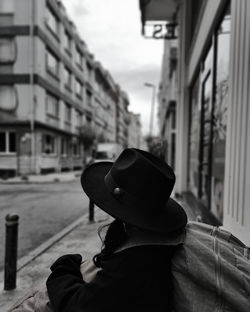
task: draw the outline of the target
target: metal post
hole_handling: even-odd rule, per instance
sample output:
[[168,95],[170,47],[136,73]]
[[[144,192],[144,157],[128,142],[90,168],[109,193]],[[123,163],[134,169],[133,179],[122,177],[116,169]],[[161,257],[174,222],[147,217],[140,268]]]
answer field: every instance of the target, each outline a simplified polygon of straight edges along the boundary
[[91,200],[89,200],[89,222],[94,222],[94,202]]
[[17,261],[17,257],[18,235],[18,226],[19,216],[16,214],[8,214],[5,219],[6,221],[6,230],[5,251],[5,261],[4,282],[4,290],[11,290],[16,288],[16,281]]

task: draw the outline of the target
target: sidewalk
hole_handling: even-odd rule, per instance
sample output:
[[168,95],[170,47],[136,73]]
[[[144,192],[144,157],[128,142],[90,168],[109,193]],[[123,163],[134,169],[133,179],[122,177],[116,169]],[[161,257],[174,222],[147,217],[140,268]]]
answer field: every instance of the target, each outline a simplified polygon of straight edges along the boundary
[[12,178],[4,179],[0,179],[0,184],[19,184],[38,183],[65,182],[72,181],[80,177],[82,170],[79,170],[75,171],[70,171],[66,172],[54,173],[39,175],[18,176]]
[[[84,259],[91,257],[100,250],[101,243],[97,233],[98,228],[102,225],[110,223],[111,217],[95,206],[95,223],[89,223],[87,214],[83,217],[72,224],[33,251],[29,254],[18,261],[17,284],[17,288],[12,291],[3,291],[3,272],[0,272],[0,312],[7,312],[17,300],[21,298],[29,292],[31,288],[35,288],[40,284],[44,283],[50,273],[49,268],[54,261],[63,254],[76,253],[80,253]],[[201,211],[195,209],[182,200],[178,200],[185,210],[189,220],[196,220],[201,215]]]
[[63,254],[76,253],[80,253],[84,259],[91,257],[100,250],[101,244],[97,231],[101,225],[110,223],[111,217],[110,217],[99,209],[95,208],[95,223],[89,223],[86,215],[80,220],[77,221],[42,245],[28,255],[18,261],[17,286],[15,290],[9,291],[4,291],[3,286],[4,272],[0,272],[0,312],[7,312],[17,300],[21,298],[29,292],[31,288],[35,288],[45,282],[46,279],[50,273],[49,268],[54,261]]

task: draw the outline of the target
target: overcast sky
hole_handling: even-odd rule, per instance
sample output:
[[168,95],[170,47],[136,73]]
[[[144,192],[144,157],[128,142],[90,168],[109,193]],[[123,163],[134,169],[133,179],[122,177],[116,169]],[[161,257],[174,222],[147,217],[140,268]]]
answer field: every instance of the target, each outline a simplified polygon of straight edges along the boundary
[[[140,113],[143,126],[143,134],[149,133],[149,122],[150,118],[152,89],[144,86],[144,82],[148,82],[158,86],[160,79],[160,72],[163,50],[163,42],[160,40],[148,39],[144,39],[141,34],[140,12],[139,7],[139,0],[62,0],[67,10],[69,16],[75,24],[81,37],[86,43],[90,52],[93,53],[96,60],[100,61],[105,69],[109,70],[114,79],[128,94],[130,101],[130,105],[129,110],[135,113]],[[158,104],[155,101],[154,133],[158,130],[156,114]]]

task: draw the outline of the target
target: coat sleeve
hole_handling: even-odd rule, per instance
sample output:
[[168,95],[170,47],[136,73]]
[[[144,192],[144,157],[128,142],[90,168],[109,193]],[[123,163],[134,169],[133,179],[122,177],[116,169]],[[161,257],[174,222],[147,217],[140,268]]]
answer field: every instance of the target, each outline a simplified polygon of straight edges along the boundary
[[119,305],[123,302],[127,302],[129,293],[131,293],[131,288],[133,284],[130,280],[133,275],[134,268],[130,261],[122,256],[116,256],[108,261],[108,264],[102,270],[98,272],[94,280],[87,284],[83,279],[80,271],[81,257],[80,255],[65,255],[57,260],[51,267],[52,272],[47,281],[47,287],[50,300],[54,311],[57,312],[71,312],[69,311],[79,312],[98,311],[98,312],[110,310],[117,308],[119,311]]

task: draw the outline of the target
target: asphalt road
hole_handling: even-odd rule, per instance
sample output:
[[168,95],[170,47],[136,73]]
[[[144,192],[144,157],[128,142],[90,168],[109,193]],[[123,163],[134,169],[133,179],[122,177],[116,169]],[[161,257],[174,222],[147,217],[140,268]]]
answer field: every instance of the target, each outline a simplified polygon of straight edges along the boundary
[[30,251],[38,246],[76,220],[88,211],[88,198],[82,190],[79,181],[73,181],[71,182],[63,182],[44,184],[22,184],[0,185],[0,271],[3,267],[4,263],[5,237],[5,216],[10,213],[18,213],[19,219],[18,257],[20,258],[25,255]]

